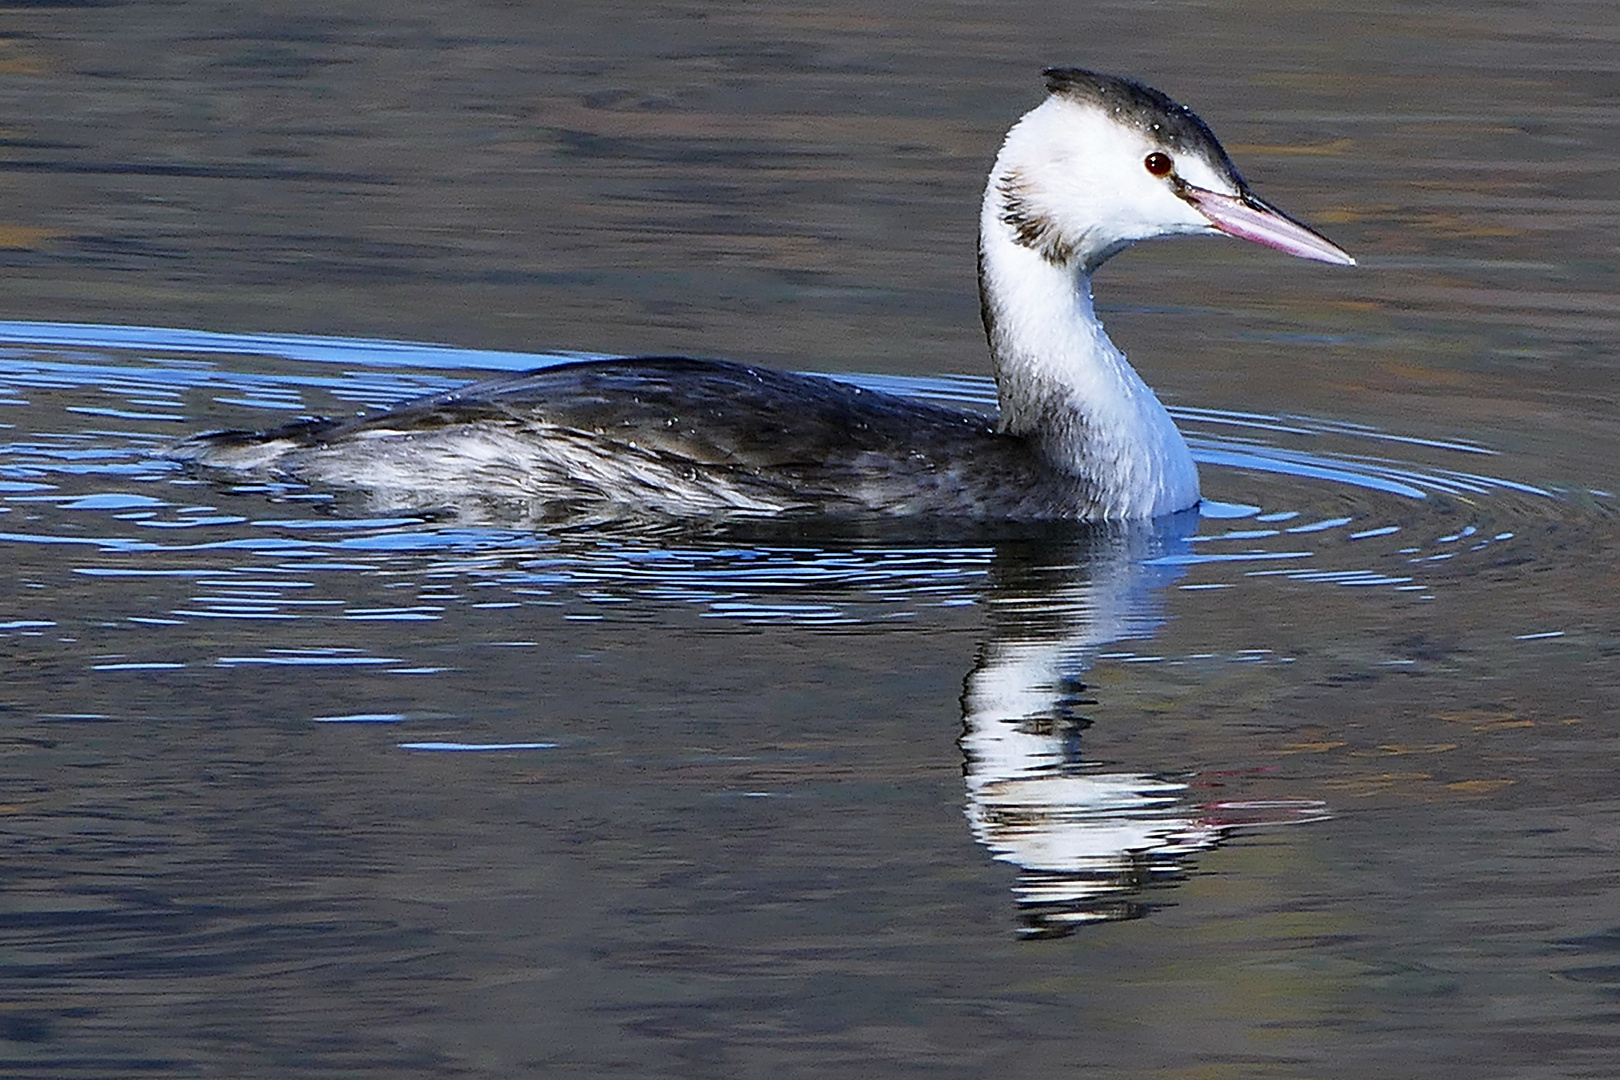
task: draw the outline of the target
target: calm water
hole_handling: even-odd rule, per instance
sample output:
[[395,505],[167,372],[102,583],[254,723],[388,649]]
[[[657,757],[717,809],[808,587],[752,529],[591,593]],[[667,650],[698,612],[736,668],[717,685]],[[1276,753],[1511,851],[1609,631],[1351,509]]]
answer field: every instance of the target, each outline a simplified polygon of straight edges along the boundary
[[[327,6],[25,6],[0,15],[0,259],[0,744],[4,749],[0,1071],[12,1077],[559,1076],[1612,1077],[1620,1060],[1620,485],[1616,22],[1608,5],[1141,5],[770,5]],[[1097,281],[1109,327],[1172,406],[1204,467],[1204,511],[1139,529],[783,528],[522,532],[369,515],[328,491],[204,481],[154,454],[186,431],[374,407],[567,352],[686,351],[773,363],[975,406],[990,400],[972,283],[976,192],[1002,129],[1038,96],[1037,68],[1060,60],[1141,74],[1200,109],[1261,193],[1322,228],[1363,260],[1345,273],[1218,241],[1154,245],[1122,256]]]

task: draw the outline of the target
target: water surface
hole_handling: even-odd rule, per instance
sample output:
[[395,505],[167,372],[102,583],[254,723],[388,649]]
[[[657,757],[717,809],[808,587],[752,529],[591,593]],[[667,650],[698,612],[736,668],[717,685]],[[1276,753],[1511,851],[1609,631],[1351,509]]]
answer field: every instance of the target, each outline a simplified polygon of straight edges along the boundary
[[[0,93],[9,104],[0,347],[0,716],[8,771],[0,1064],[20,1076],[766,1076],[790,1075],[1609,1076],[1617,1053],[1615,724],[1620,694],[1616,505],[1613,27],[1602,5],[1272,10],[1183,5],[886,9],[835,7],[351,8],[26,7],[5,16]],[[335,492],[191,476],[156,452],[187,431],[370,408],[567,352],[681,351],[774,363],[980,408],[989,398],[972,288],[973,205],[1001,129],[1035,98],[1042,62],[1136,71],[1197,106],[1262,194],[1321,226],[1363,261],[1346,274],[1215,241],[1144,247],[1099,276],[1104,315],[1188,431],[1211,499],[1200,514],[1127,530],[771,527],[525,531],[363,511]]]

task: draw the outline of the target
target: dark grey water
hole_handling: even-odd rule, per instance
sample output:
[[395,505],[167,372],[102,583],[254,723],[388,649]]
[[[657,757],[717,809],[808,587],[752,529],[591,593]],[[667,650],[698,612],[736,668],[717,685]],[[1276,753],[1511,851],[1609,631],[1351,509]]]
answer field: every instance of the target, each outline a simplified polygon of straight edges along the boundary
[[[30,5],[0,12],[0,519],[0,827],[0,1071],[9,1076],[793,1076],[1604,1077],[1620,1058],[1620,607],[1615,276],[1617,26],[1607,5],[1032,5],[468,5]],[[1343,274],[1217,241],[1155,245],[1122,256],[1097,282],[1104,315],[1191,436],[1211,501],[1202,515],[1135,530],[507,531],[366,516],[326,491],[202,482],[152,453],[185,431],[376,406],[562,351],[688,351],[834,372],[915,395],[986,401],[971,258],[977,190],[1002,129],[1038,95],[1037,68],[1058,61],[1139,73],[1200,109],[1261,193],[1325,229],[1363,261]]]

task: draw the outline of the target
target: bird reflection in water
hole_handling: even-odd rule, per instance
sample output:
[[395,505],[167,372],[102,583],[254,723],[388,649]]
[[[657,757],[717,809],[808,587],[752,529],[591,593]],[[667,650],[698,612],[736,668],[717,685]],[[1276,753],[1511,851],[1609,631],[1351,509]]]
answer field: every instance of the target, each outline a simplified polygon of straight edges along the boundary
[[1021,937],[1061,937],[1090,922],[1138,918],[1152,908],[1148,891],[1184,879],[1191,857],[1222,842],[1236,827],[1317,820],[1327,815],[1324,805],[1311,799],[1198,804],[1190,795],[1193,779],[1137,772],[1111,772],[1083,755],[1082,735],[1093,723],[1081,711],[1095,704],[1081,678],[1102,648],[1121,641],[1151,636],[1162,619],[1161,593],[1180,576],[1198,520],[1194,511],[1148,523],[1091,527],[1064,535],[998,544],[986,598],[992,633],[966,679],[962,701],[967,814],[974,835],[996,858],[1019,868],[1014,889]]

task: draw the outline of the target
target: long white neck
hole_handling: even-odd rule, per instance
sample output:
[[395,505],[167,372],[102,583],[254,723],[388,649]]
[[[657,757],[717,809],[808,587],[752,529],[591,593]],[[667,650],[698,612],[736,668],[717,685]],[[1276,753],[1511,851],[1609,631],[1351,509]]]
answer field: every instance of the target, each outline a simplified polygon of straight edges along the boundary
[[1094,313],[1088,272],[1114,251],[1041,245],[1026,223],[1022,232],[1008,219],[1003,166],[999,161],[985,196],[980,231],[980,286],[985,322],[999,390],[1002,431],[1032,440],[1054,466],[1082,479],[1096,491],[1099,517],[1118,520],[1154,517],[1190,507],[1199,501],[1198,472],[1184,441],[1162,404],[1112,343]]

